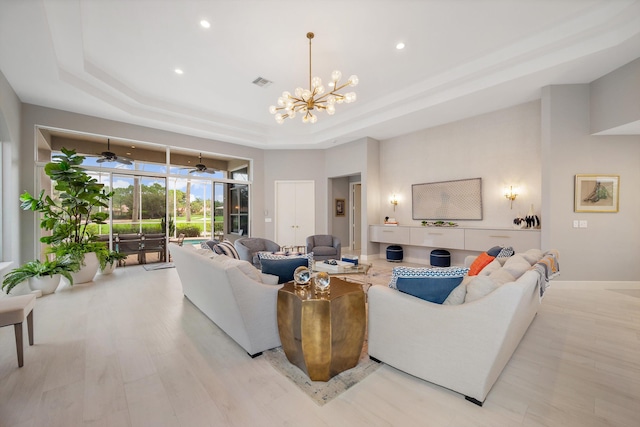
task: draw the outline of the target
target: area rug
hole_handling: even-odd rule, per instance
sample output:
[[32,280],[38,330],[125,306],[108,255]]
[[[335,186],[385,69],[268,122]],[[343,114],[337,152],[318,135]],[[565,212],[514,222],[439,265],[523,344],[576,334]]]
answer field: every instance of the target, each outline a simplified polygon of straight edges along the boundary
[[280,347],[263,352],[263,357],[278,371],[285,376],[295,384],[315,402],[320,406],[324,405],[361,381],[378,368],[380,364],[369,359],[367,350],[366,341],[360,359],[356,367],[343,372],[330,379],[328,382],[316,381],[310,380],[306,374],[296,366],[290,363],[286,357],[282,348]]
[[145,270],[149,271],[165,269],[170,268],[174,268],[175,266],[173,262],[167,262],[169,263],[164,263],[144,264],[143,266]]

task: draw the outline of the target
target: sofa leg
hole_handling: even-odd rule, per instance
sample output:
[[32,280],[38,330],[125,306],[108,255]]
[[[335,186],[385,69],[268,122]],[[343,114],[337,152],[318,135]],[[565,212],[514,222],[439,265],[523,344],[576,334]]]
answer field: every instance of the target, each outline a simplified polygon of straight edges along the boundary
[[370,360],[371,360],[377,363],[382,363],[382,361],[370,355],[369,356]]
[[480,401],[474,398],[467,396],[465,396],[465,399],[470,402],[475,404],[481,407],[483,406],[483,402]]
[[261,353],[263,352],[259,352],[254,354],[253,355],[248,353],[246,354],[250,354],[249,355],[252,359],[257,357],[263,354]]

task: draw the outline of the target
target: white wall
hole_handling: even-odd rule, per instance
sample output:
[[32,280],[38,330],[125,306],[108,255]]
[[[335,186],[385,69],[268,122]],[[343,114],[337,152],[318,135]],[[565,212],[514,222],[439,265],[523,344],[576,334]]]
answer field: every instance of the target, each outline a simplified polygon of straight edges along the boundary
[[21,104],[19,99],[4,76],[0,71],[0,145],[2,164],[2,175],[0,179],[2,192],[0,206],[0,226],[1,242],[0,261],[13,261],[18,265],[21,261],[20,257],[21,235],[19,219],[20,213],[18,197],[21,191],[19,177],[20,151],[20,135]]
[[590,88],[590,126],[591,134],[604,131],[631,123],[640,121],[640,58],[629,63],[591,83]]
[[[640,275],[640,239],[640,190],[640,136],[590,136],[590,85],[563,85],[544,88],[542,101],[543,129],[542,135],[544,172],[546,176],[544,184],[544,218],[552,218],[543,223],[542,235],[543,247],[553,247],[560,250],[561,280],[597,281],[604,280],[636,281]],[[619,213],[574,213],[574,178],[576,174],[616,174],[620,176]],[[572,220],[587,220],[588,228],[572,228]]]
[[380,192],[379,181],[379,141],[369,138],[364,138],[356,141],[326,150],[326,176],[330,178],[360,175],[362,187],[362,204],[361,221],[362,227],[361,244],[363,259],[366,260],[368,255],[377,253],[377,244],[369,243],[368,232],[368,224],[372,224],[379,215],[379,196]]
[[[421,221],[412,219],[411,186],[414,184],[482,177],[483,220],[479,221],[456,221],[460,226],[512,227],[512,223],[517,214],[526,215],[532,203],[536,213],[540,214],[541,198],[540,102],[536,101],[382,141],[380,145],[380,216],[375,223],[381,224],[385,216],[395,217],[401,225],[419,226]],[[431,248],[405,248],[405,258],[421,259],[427,262]],[[519,187],[519,194],[511,210],[508,201],[503,194],[504,187],[511,185]],[[389,200],[394,193],[399,201],[395,213]],[[381,253],[386,246],[380,245]],[[540,221],[545,224],[544,216]]]

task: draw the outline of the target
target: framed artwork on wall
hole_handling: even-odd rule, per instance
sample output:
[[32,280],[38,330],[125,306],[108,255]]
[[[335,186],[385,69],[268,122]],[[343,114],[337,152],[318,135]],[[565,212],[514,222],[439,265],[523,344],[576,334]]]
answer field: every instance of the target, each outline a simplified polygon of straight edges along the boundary
[[335,199],[335,216],[345,216],[346,207],[345,203],[345,199]]
[[618,212],[619,208],[619,175],[580,174],[575,175],[574,198],[574,212]]
[[466,179],[426,183],[412,185],[412,219],[417,220],[482,220],[482,178]]

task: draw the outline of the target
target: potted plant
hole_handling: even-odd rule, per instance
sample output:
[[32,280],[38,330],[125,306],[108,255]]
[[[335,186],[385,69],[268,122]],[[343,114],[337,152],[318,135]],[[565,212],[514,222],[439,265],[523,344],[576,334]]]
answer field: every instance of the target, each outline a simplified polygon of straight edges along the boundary
[[91,223],[104,224],[110,214],[100,210],[100,208],[109,209],[108,202],[113,193],[106,190],[103,184],[90,176],[81,166],[86,157],[76,154],[76,150],[68,150],[62,147],[61,154],[53,156],[53,160],[45,165],[45,172],[55,184],[54,190],[58,193],[55,199],[41,191],[37,198],[26,192],[20,196],[22,209],[42,213],[40,227],[52,233],[41,238],[40,241],[50,245],[50,252],[55,253],[57,257],[68,255],[81,266],[80,271],[74,274],[74,283],[82,283],[92,280],[98,270],[98,258],[95,251],[106,250],[103,244],[92,242],[94,238],[88,228]]
[[19,284],[25,281],[29,280],[29,287],[33,290],[41,290],[43,294],[49,294],[55,291],[59,284],[61,277],[63,276],[73,283],[72,272],[78,268],[77,264],[69,257],[63,257],[50,261],[42,262],[38,260],[28,262],[19,267],[15,268],[5,275],[2,284],[2,290],[8,294]]
[[119,261],[127,258],[127,254],[114,251],[106,251],[98,254],[99,261],[100,267],[100,272],[104,275],[112,273],[116,267]]

